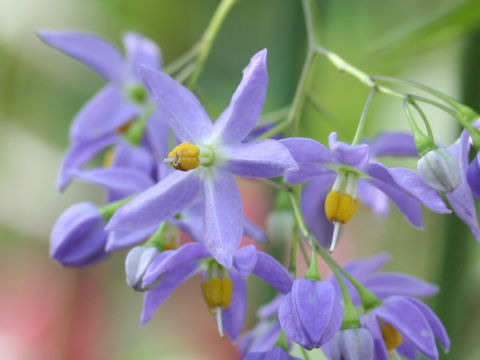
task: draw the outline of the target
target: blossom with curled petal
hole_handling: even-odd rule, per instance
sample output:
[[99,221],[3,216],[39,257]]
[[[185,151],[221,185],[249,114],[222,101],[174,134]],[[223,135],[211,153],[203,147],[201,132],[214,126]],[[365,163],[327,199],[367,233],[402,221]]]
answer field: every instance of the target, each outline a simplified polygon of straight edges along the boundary
[[389,360],[393,354],[397,353],[409,359],[416,359],[419,353],[428,359],[435,360],[439,357],[437,346],[435,340],[438,340],[445,351],[448,352],[450,341],[445,329],[440,320],[427,305],[417,299],[407,296],[392,296],[385,299],[381,305],[362,316],[361,321],[364,328],[370,332],[374,340],[375,356],[375,360]]
[[[449,213],[449,210],[438,193],[423,182],[415,171],[403,168],[390,168],[375,160],[381,153],[373,154],[369,144],[351,145],[338,141],[336,132],[329,135],[329,151],[325,146],[314,140],[305,138],[289,138],[280,141],[290,150],[300,169],[287,172],[285,178],[287,182],[294,183],[308,182],[302,191],[301,206],[307,224],[321,244],[325,246],[329,245],[338,223],[328,212],[332,210],[329,204],[327,195],[332,194],[339,181],[346,186],[346,191],[352,206],[345,208],[336,204],[332,212],[344,209],[349,210],[341,212],[342,218],[340,223],[346,222],[354,213],[358,200],[379,215],[385,216],[388,210],[387,197],[395,203],[399,209],[414,226],[422,228],[422,204],[434,211],[440,213]],[[384,152],[391,155],[395,148],[406,151],[402,144],[394,144],[395,138],[391,136],[391,143],[389,147],[383,147]],[[334,203],[339,204],[342,199],[340,194]]]
[[[68,30],[64,31],[42,30],[37,33],[44,42],[86,65],[109,82],[77,113],[70,129],[70,138],[71,144],[63,160],[57,181],[58,189],[63,190],[69,183],[73,175],[97,155],[102,149],[119,144],[124,154],[114,156],[123,157],[128,149],[137,167],[142,166],[154,172],[154,160],[150,152],[156,155],[162,146],[159,142],[158,135],[159,127],[162,134],[167,134],[167,125],[158,111],[151,112],[151,100],[140,79],[137,68],[141,64],[157,69],[161,69],[161,57],[159,49],[153,41],[134,32],[126,32],[123,37],[123,43],[126,50],[125,58],[118,48],[105,39],[92,34]],[[143,147],[127,146],[122,136],[130,124],[143,116],[148,116],[145,135]],[[153,144],[150,138],[153,132],[157,138]],[[162,151],[161,156],[165,155]]]
[[[266,281],[278,290],[286,294],[291,288],[292,280],[287,270],[271,256],[255,249],[252,244],[235,251],[232,261],[232,266],[229,270],[223,267],[215,268],[214,277],[221,273],[232,280],[233,285],[230,304],[221,311],[221,323],[231,339],[236,340],[240,333],[244,322],[246,310],[247,299],[245,278],[252,274]],[[207,281],[210,269],[204,265],[212,262],[213,256],[204,244],[198,243],[188,243],[175,250],[168,250],[161,253],[153,260],[143,276],[143,284],[145,288],[161,279],[158,286],[151,290],[146,291],[140,323],[144,324],[150,320],[156,310],[171,293],[182,283],[195,274],[201,274]]]
[[234,180],[234,176],[249,177],[275,177],[283,175],[285,171],[296,169],[296,164],[286,147],[276,140],[266,140],[249,143],[242,142],[254,127],[260,115],[267,88],[266,49],[253,56],[249,64],[244,70],[242,79],[227,108],[213,124],[202,106],[193,94],[187,89],[167,75],[148,68],[142,68],[141,74],[154,101],[166,117],[177,137],[182,143],[170,152],[168,161],[177,169],[151,188],[136,197],[117,211],[108,224],[108,229],[116,231],[127,231],[151,226],[174,216],[190,205],[198,194],[202,194],[204,200],[203,219],[203,238],[208,249],[217,261],[228,269],[232,266],[233,255],[240,243],[242,235],[242,204],[238,187]]

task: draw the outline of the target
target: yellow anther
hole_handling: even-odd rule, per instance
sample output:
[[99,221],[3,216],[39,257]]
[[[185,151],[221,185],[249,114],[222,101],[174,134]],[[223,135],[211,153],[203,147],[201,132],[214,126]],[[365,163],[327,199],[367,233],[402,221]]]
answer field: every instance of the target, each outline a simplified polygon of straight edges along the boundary
[[115,156],[115,149],[113,148],[111,148],[107,150],[104,156],[103,162],[103,166],[106,168],[112,167]]
[[350,220],[356,212],[358,205],[358,200],[353,198],[350,194],[341,193],[335,190],[331,190],[328,194],[326,198],[325,205],[325,210],[327,218],[334,223],[336,221],[344,224]]
[[381,325],[381,331],[383,339],[385,343],[385,345],[389,353],[396,349],[396,348],[402,344],[403,338],[402,340],[402,335],[391,325],[390,324],[385,322],[385,323]]
[[126,133],[129,129],[133,122],[134,121],[130,121],[117,128],[116,132],[120,134],[122,134]]
[[179,170],[186,171],[194,169],[198,167],[200,163],[199,154],[200,156],[200,149],[196,146],[188,142],[184,142],[176,147],[168,154],[168,158],[171,160],[171,164],[175,169]]
[[210,309],[214,310],[218,307],[225,309],[230,305],[232,299],[233,289],[233,284],[231,278],[225,278],[213,277],[203,282],[202,283],[202,292],[205,300]]

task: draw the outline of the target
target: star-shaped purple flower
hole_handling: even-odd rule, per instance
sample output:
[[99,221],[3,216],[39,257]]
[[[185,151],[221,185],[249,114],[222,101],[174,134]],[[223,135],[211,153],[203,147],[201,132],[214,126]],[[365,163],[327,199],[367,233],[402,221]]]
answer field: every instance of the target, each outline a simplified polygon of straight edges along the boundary
[[266,140],[250,143],[242,142],[254,127],[260,115],[264,102],[267,86],[266,49],[253,56],[248,66],[244,69],[243,78],[234,94],[228,107],[213,124],[202,106],[191,92],[167,75],[148,68],[142,68],[142,76],[152,97],[161,111],[165,113],[171,127],[180,141],[182,149],[174,149],[171,161],[181,167],[186,163],[189,167],[175,171],[154,186],[138,196],[117,211],[108,225],[109,230],[128,231],[153,225],[172,217],[191,204],[197,194],[202,193],[204,200],[203,220],[204,224],[204,238],[207,248],[218,262],[227,268],[231,268],[233,255],[240,243],[242,235],[242,204],[238,187],[234,180],[234,176],[249,177],[274,177],[283,175],[285,171],[296,169],[296,164],[286,147],[276,140]]

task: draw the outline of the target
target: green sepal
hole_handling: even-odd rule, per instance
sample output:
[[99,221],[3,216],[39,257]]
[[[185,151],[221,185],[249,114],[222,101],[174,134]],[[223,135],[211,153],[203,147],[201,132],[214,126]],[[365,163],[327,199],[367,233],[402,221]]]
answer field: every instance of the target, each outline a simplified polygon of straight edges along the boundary
[[305,274],[304,278],[310,280],[317,281],[321,281],[321,277],[320,273],[318,269],[318,260],[317,253],[315,249],[316,248],[312,248],[311,260],[310,265],[308,269]]
[[124,205],[132,199],[133,199],[133,195],[129,197],[125,198],[107,205],[99,207],[99,210],[105,222],[108,222],[114,214],[120,207]]
[[163,251],[163,247],[164,235],[167,224],[167,221],[163,221],[160,225],[156,231],[147,241],[144,245],[144,246],[149,247],[156,247],[160,252]]

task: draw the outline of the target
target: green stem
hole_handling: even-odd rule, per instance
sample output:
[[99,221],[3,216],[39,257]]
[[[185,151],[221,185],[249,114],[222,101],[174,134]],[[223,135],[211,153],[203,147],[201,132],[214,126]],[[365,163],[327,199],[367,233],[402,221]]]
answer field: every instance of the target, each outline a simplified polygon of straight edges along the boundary
[[294,224],[293,228],[292,241],[290,252],[289,272],[293,278],[296,278],[296,269],[297,257],[299,237],[297,224]]
[[413,134],[415,143],[420,157],[437,147],[434,142],[434,140],[430,138],[426,135],[424,133],[419,127],[410,109],[411,100],[405,100],[403,104],[404,108],[411,130]]
[[145,246],[147,246],[156,247],[159,251],[163,251],[163,247],[164,235],[167,224],[167,221],[163,221],[160,225],[154,234],[149,238],[145,244]]
[[374,97],[377,91],[377,89],[375,85],[371,88],[371,89],[363,109],[354,137],[352,141],[352,145],[355,145],[359,143],[363,135],[363,133],[367,116],[368,111],[372,103]]
[[277,122],[282,119],[286,118],[289,112],[289,110],[291,106],[290,105],[281,108],[265,115],[261,116],[256,126],[260,126],[272,124]]
[[344,281],[338,270],[334,267],[332,270],[341,288],[344,301],[344,313],[342,323],[342,329],[347,329],[360,328],[361,324],[359,318],[348,291]]
[[434,137],[433,132],[430,125],[428,120],[425,114],[421,108],[416,101],[411,101],[411,103],[414,107],[422,119],[426,129],[428,137],[434,142]]
[[105,222],[108,222],[110,219],[118,209],[132,199],[133,199],[134,196],[129,196],[129,197],[122,199],[104,206],[98,208]]
[[163,70],[165,73],[170,74],[170,75],[175,73],[194,60],[201,48],[201,42],[198,42],[189,50],[184,54],[179,57],[172,62],[165,66]]
[[201,48],[198,54],[197,60],[194,68],[187,84],[187,87],[191,89],[195,86],[201,73],[212,47],[214,41],[218,33],[220,28],[227,16],[233,5],[235,4],[236,0],[222,0],[216,10],[208,26],[203,35],[201,42]]
[[313,247],[311,255],[311,260],[310,265],[306,272],[304,277],[307,279],[317,281],[321,281],[321,276],[319,272],[318,265],[318,259],[317,254],[315,250]]

